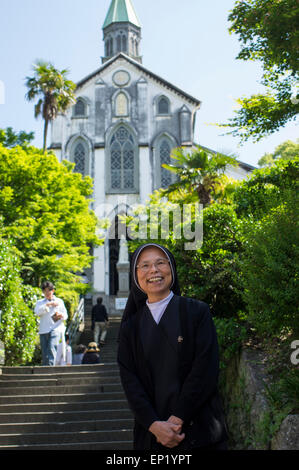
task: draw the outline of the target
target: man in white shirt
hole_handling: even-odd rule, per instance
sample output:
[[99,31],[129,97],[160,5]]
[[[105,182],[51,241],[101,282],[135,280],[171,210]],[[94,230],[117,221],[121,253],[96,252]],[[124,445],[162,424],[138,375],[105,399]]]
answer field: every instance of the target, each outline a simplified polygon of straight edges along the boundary
[[66,320],[68,316],[63,300],[54,295],[54,286],[50,281],[45,281],[41,287],[45,299],[38,300],[35,307],[35,313],[40,319],[39,327],[40,341],[42,353],[42,365],[48,365],[53,366],[55,363],[56,354],[58,345],[61,338],[64,337],[65,329],[64,320]]

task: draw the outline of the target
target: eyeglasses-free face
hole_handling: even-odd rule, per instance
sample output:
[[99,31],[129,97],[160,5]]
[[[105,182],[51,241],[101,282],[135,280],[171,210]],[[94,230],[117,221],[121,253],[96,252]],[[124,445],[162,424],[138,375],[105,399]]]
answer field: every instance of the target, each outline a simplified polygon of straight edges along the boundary
[[157,247],[144,248],[138,258],[136,273],[138,283],[141,289],[147,294],[149,302],[156,302],[166,297],[170,292],[170,288],[172,281],[172,277],[171,268],[169,264],[169,261],[162,250]]

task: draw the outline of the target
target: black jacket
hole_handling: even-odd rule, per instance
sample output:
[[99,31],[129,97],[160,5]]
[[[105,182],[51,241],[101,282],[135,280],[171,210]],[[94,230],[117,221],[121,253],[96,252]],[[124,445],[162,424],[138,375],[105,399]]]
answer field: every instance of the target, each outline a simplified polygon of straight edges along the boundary
[[104,305],[100,304],[96,304],[96,305],[92,307],[92,315],[91,313],[92,321],[92,325],[94,328],[94,323],[97,322],[101,322],[108,321],[108,317],[107,313],[106,308]]
[[[226,426],[217,387],[219,368],[217,336],[208,305],[200,301],[175,295],[173,299],[179,309],[180,327],[180,337],[178,348],[180,391],[179,397],[171,413],[184,421],[183,431],[187,435],[176,450],[183,450],[204,446],[227,439]],[[160,419],[153,405],[154,388],[145,357],[140,337],[140,311],[122,323],[119,338],[118,361],[120,369],[121,380],[130,406],[135,416],[134,439],[134,448],[137,450],[152,449],[156,448],[156,438],[147,430],[153,422]]]
[[96,364],[100,363],[100,355],[96,352],[92,352],[90,351],[85,353],[82,360],[82,364]]

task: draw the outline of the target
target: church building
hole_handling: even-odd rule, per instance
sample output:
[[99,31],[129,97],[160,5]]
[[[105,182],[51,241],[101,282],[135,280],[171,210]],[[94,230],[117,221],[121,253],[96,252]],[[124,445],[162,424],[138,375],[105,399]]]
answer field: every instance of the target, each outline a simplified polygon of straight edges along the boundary
[[[112,0],[103,25],[104,53],[101,66],[78,82],[76,90],[76,104],[70,108],[65,115],[59,115],[52,124],[52,135],[50,148],[54,150],[59,160],[67,159],[75,163],[75,171],[91,176],[94,181],[93,208],[99,218],[108,218],[114,227],[119,215],[127,212],[128,207],[138,203],[144,204],[155,189],[167,187],[173,180],[173,174],[160,166],[164,163],[170,163],[170,156],[172,149],[179,146],[190,147],[194,144],[195,119],[201,103],[199,99],[195,98],[144,67],[141,52],[141,25],[135,11],[131,0]],[[108,233],[104,245],[94,249],[95,260],[92,267],[85,272],[93,289],[93,297],[102,296],[110,314],[118,313],[114,302],[120,291],[117,263],[119,259],[120,241],[117,236],[113,238]],[[231,168],[227,175],[243,180],[254,167],[240,162],[239,167]]]

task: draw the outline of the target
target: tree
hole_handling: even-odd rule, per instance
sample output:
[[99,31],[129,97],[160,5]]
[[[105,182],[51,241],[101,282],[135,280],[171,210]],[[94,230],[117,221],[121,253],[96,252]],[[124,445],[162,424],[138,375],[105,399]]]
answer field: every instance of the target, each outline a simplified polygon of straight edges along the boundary
[[37,329],[36,320],[32,309],[26,303],[24,299],[25,288],[20,275],[20,260],[13,245],[11,240],[4,239],[1,234],[2,228],[1,219],[0,222],[0,309],[1,313],[0,330],[0,338],[3,342],[5,347],[5,364],[10,366],[23,364],[31,360],[35,349],[37,338]]
[[286,160],[282,159],[276,160],[272,166],[254,170],[251,176],[248,180],[243,181],[236,188],[234,195],[235,210],[239,217],[249,219],[254,222],[263,218],[265,214],[269,212],[274,207],[284,202],[284,195],[285,191],[292,190],[295,194],[298,190],[299,172],[299,156],[291,160]]
[[96,236],[97,219],[94,213],[89,207],[90,199],[93,190],[92,179],[73,172],[74,164],[66,161],[60,164],[54,154],[50,153],[43,154],[41,150],[31,147],[24,149],[17,147],[7,149],[0,145],[0,214],[3,218],[3,238],[12,239],[21,260],[21,267],[20,272],[25,284],[39,287],[42,280],[51,278],[59,288],[59,294],[63,288],[71,297],[87,288],[81,281],[80,275],[84,269],[89,266],[92,260],[90,249],[93,245],[101,244],[101,240]]
[[42,61],[37,61],[37,63],[33,65],[34,73],[34,77],[26,77],[26,85],[29,89],[25,97],[30,101],[32,101],[39,97],[37,104],[35,106],[35,116],[36,118],[41,115],[44,120],[44,127],[43,150],[46,151],[46,146],[48,127],[49,122],[55,119],[59,112],[65,112],[68,107],[75,103],[75,99],[74,92],[76,85],[71,81],[66,78],[68,71],[65,69],[61,71],[57,69],[50,63]]
[[173,192],[182,190],[187,192],[190,196],[197,195],[197,199],[205,207],[212,202],[212,196],[215,196],[220,187],[224,187],[224,183],[223,174],[228,165],[234,166],[238,165],[235,158],[218,153],[217,154],[207,150],[203,150],[199,145],[188,154],[183,148],[174,149],[170,158],[176,160],[177,164],[163,164],[162,166],[177,175],[178,181],[170,185],[167,189],[163,191],[163,195],[168,195]]
[[268,166],[272,166],[274,164],[275,160],[282,159],[286,160],[295,158],[299,156],[299,138],[296,143],[290,140],[288,140],[276,147],[273,153],[265,153],[258,162],[260,167]]
[[299,110],[298,77],[299,42],[298,33],[299,9],[298,0],[241,0],[236,2],[228,18],[231,23],[229,31],[238,35],[241,43],[241,50],[236,59],[258,61],[262,63],[264,70],[261,83],[267,87],[268,91],[264,94],[255,94],[248,98],[244,97],[238,100],[239,109],[235,111],[235,116],[227,123],[220,126],[233,129],[229,134],[239,137],[242,143],[250,138],[256,141],[274,132],[291,120],[295,120]]
[[1,144],[5,147],[9,148],[17,146],[25,147],[29,145],[30,143],[34,138],[34,134],[33,132],[27,133],[25,131],[21,131],[17,133],[13,131],[14,130],[10,127],[5,128],[7,129],[0,129],[0,144]]

